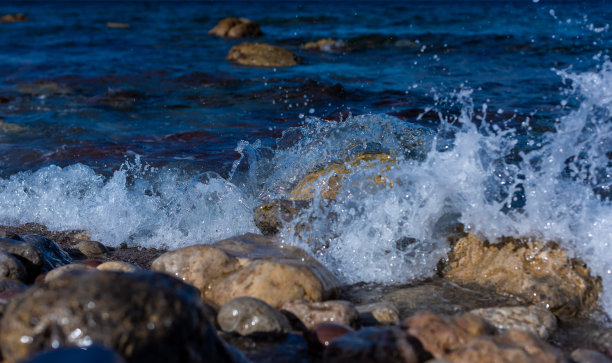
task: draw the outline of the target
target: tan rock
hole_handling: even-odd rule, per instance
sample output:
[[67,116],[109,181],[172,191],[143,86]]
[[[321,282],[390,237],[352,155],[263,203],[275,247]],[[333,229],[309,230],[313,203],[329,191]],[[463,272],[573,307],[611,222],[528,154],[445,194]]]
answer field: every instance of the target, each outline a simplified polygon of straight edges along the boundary
[[300,299],[286,302],[282,307],[282,310],[288,311],[300,320],[308,330],[312,330],[318,325],[322,323],[329,322],[337,323],[355,328],[359,328],[360,324],[359,315],[353,304],[348,301],[338,300],[332,300],[321,302],[309,302]]
[[393,183],[386,179],[383,175],[396,162],[390,154],[380,153],[373,154],[369,153],[364,153],[344,162],[333,163],[324,168],[311,173],[304,177],[290,193],[290,199],[300,201],[312,199],[316,188],[321,188],[321,197],[329,199],[335,199],[338,192],[342,186],[341,182],[345,178],[364,168],[372,168],[376,167],[380,168],[381,175],[376,176],[373,181],[376,184],[393,186]]
[[379,303],[374,303],[362,305],[357,305],[356,308],[359,313],[362,325],[398,325],[400,322],[399,313],[396,307],[391,302],[377,302]]
[[28,19],[27,15],[26,15],[22,13],[18,13],[14,14],[7,14],[1,17],[0,18],[0,23],[9,23],[21,21],[27,21]]
[[557,327],[557,321],[555,316],[547,309],[541,306],[531,306],[499,307],[476,309],[469,312],[472,314],[481,317],[500,331],[504,331],[514,329],[527,331],[538,336],[543,339],[547,339]]
[[217,318],[218,323],[221,329],[226,332],[234,332],[244,336],[254,334],[285,334],[291,330],[289,322],[284,315],[261,300],[249,297],[240,297],[229,302],[220,309]]
[[592,277],[588,268],[582,263],[569,257],[565,251],[555,245],[512,239],[506,239],[498,244],[491,244],[472,235],[468,235],[457,242],[450,253],[449,262],[444,271],[445,278],[463,284],[475,284],[494,289],[498,292],[515,295],[529,302],[547,307],[560,318],[573,316],[579,311],[594,304],[601,289],[600,279]]
[[259,36],[263,34],[258,24],[246,18],[229,17],[223,19],[214,27],[208,32],[210,34],[223,37],[234,38],[239,38]]
[[102,243],[94,241],[86,240],[82,240],[75,245],[75,248],[88,258],[104,258],[108,256],[109,252],[107,248]]
[[574,362],[579,363],[612,363],[612,359],[605,355],[597,351],[588,349],[576,349],[571,353],[571,357]]
[[23,130],[23,127],[20,125],[12,123],[4,122],[1,118],[0,120],[0,131],[11,132],[17,132]]
[[245,296],[255,297],[264,301],[273,307],[280,308],[287,300],[304,299],[308,301],[319,301],[332,297],[336,292],[339,282],[329,271],[304,251],[294,246],[284,245],[271,238],[253,234],[246,234],[217,242],[212,245],[196,245],[165,253],[152,263],[152,269],[169,273],[197,287],[201,292],[204,299],[220,306],[238,297]]
[[290,51],[282,48],[262,43],[256,43],[246,42],[234,46],[230,50],[226,58],[227,60],[235,62],[241,65],[255,67],[282,67],[295,66],[301,62],[300,58],[295,55]]
[[47,282],[57,279],[67,273],[74,271],[96,271],[95,268],[84,264],[77,263],[73,264],[70,264],[59,267],[52,270],[47,273],[44,278],[44,281]]
[[329,52],[333,51],[337,51],[347,49],[345,43],[341,40],[337,40],[330,38],[326,38],[324,39],[320,39],[316,41],[312,42],[305,43],[302,47],[303,49]]
[[98,270],[109,271],[117,271],[129,273],[134,272],[143,271],[140,267],[126,262],[120,261],[109,261],[101,264],[96,267]]
[[107,22],[106,26],[109,28],[122,29],[127,29],[131,27],[132,26],[128,23],[112,22]]

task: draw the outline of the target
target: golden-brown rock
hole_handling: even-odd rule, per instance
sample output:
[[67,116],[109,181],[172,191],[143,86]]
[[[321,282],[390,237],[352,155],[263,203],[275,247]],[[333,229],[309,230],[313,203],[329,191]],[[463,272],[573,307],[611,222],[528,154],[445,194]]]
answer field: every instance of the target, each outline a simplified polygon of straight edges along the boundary
[[359,313],[351,302],[342,300],[332,300],[320,302],[308,302],[300,299],[286,302],[282,307],[282,310],[289,312],[299,319],[307,329],[311,330],[321,323],[330,322],[336,323],[355,328],[360,328],[360,320]]
[[300,58],[295,55],[290,51],[276,46],[260,43],[244,42],[246,43],[241,43],[231,48],[226,58],[227,60],[235,62],[241,65],[255,67],[284,67],[295,66],[301,62]]
[[582,263],[569,257],[565,251],[555,245],[514,239],[505,239],[497,244],[491,244],[472,235],[468,235],[457,242],[449,256],[449,262],[444,271],[445,277],[453,281],[464,284],[475,284],[494,289],[498,292],[515,295],[527,301],[547,307],[560,318],[572,316],[584,308],[593,305],[601,288],[600,280],[591,276],[589,269]]
[[133,272],[137,272],[142,270],[141,268],[135,265],[122,261],[108,261],[101,264],[96,267],[98,270],[107,271],[111,271],[128,272],[126,273]]
[[331,52],[332,51],[338,51],[347,49],[345,43],[341,40],[337,40],[330,38],[323,38],[325,39],[320,39],[316,41],[306,43],[301,47],[304,49],[310,50]]
[[229,17],[223,19],[214,27],[208,32],[209,34],[223,37],[234,38],[254,37],[262,35],[259,24],[245,18]]
[[339,282],[329,271],[305,252],[294,246],[283,245],[271,238],[253,234],[246,234],[217,242],[212,245],[196,245],[165,253],[153,262],[152,269],[169,273],[197,287],[201,292],[204,299],[220,306],[238,297],[247,296],[258,298],[279,309],[285,302],[297,299],[304,299],[308,301],[319,301],[332,297],[336,292]]
[[0,17],[0,23],[9,23],[21,21],[27,21],[28,19],[27,15],[26,15],[22,13],[18,13],[14,14],[7,14],[3,16]]

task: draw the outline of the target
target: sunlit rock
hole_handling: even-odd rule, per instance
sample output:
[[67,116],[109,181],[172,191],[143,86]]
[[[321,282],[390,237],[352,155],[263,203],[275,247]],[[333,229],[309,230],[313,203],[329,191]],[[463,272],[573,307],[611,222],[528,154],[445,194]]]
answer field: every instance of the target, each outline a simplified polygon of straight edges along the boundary
[[230,301],[221,307],[217,316],[218,323],[221,329],[226,332],[234,332],[244,336],[255,334],[269,334],[278,335],[285,334],[291,329],[287,318],[281,313],[263,301],[252,297],[241,297]]
[[555,316],[547,309],[541,306],[530,306],[498,307],[475,309],[469,313],[480,317],[495,327],[499,331],[504,331],[512,329],[524,330],[537,335],[543,339],[548,338],[557,326],[557,321]]
[[234,46],[230,50],[226,58],[228,60],[244,66],[259,67],[284,67],[295,66],[301,62],[300,58],[295,55],[290,51],[276,46],[268,45],[270,44],[245,42]]
[[223,19],[207,33],[222,37],[235,38],[254,37],[262,35],[259,24],[245,18],[229,17]]
[[376,303],[372,303],[363,305],[357,305],[356,308],[360,316],[361,325],[371,326],[372,325],[398,325],[400,322],[398,309],[390,302],[380,302]]
[[594,304],[601,289],[600,279],[593,277],[586,265],[568,256],[566,252],[557,246],[536,242],[513,239],[506,239],[497,244],[491,244],[472,235],[459,239],[449,256],[449,262],[444,271],[445,277],[453,281],[464,284],[475,284],[494,289],[498,292],[514,295],[527,301],[544,306],[561,318],[569,317]]
[[332,322],[341,324],[355,328],[359,328],[360,324],[360,320],[359,313],[351,302],[342,300],[332,300],[320,302],[309,302],[302,300],[287,301],[282,307],[282,310],[289,312],[299,319],[304,325],[306,329],[312,330],[318,325],[325,322]]
[[98,265],[96,268],[99,270],[106,271],[132,272],[137,272],[142,270],[141,268],[135,265],[122,261],[108,261]]
[[281,244],[272,238],[251,234],[246,234],[217,242],[212,245],[196,245],[165,253],[152,263],[152,269],[169,273],[197,287],[201,292],[203,298],[220,306],[238,297],[247,296],[258,298],[279,309],[287,300],[304,299],[308,301],[319,301],[333,297],[339,285],[338,280],[322,265],[305,252],[297,247]]
[[74,247],[82,253],[86,257],[91,259],[100,258],[104,258],[108,256],[109,252],[106,246],[99,242],[87,240],[84,240],[77,243]]

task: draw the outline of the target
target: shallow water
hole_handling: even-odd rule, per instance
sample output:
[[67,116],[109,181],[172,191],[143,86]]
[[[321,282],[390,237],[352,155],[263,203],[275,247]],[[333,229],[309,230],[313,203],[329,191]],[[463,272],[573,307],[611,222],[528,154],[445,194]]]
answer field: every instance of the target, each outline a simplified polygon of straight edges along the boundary
[[[252,210],[265,200],[286,197],[303,176],[331,162],[339,162],[363,152],[383,152],[393,156],[393,164],[383,171],[377,166],[354,171],[344,182],[335,202],[321,202],[318,190],[311,208],[281,231],[284,241],[307,248],[346,283],[370,282],[401,284],[430,277],[447,248],[445,230],[460,222],[467,230],[494,239],[503,235],[526,236],[558,241],[586,262],[604,281],[602,306],[612,313],[612,192],[612,64],[608,58],[612,44],[609,27],[612,11],[605,2],[522,2],[346,4],[305,3],[219,4],[141,2],[100,4],[89,2],[2,4],[0,13],[27,12],[29,21],[0,25],[0,120],[17,126],[0,130],[0,223],[17,225],[34,221],[55,230],[84,229],[92,237],[110,245],[174,248],[256,231]],[[223,59],[231,46],[241,41],[216,38],[206,33],[220,19],[235,14],[260,22],[264,36],[258,40],[294,50],[303,60],[303,65],[281,69],[243,68]],[[311,53],[299,47],[306,42],[328,37],[344,40],[348,50]],[[306,219],[313,227],[299,236],[289,232]],[[372,187],[371,180],[382,172],[391,183]],[[130,23],[129,29],[107,28],[106,22]]]

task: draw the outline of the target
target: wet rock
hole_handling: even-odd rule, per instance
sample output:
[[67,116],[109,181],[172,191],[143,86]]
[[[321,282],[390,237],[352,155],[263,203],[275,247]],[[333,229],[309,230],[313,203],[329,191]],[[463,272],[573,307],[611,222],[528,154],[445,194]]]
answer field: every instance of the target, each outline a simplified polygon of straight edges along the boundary
[[374,303],[362,305],[357,305],[356,308],[360,317],[361,324],[366,326],[379,325],[398,325],[400,322],[399,313],[396,307],[392,303],[386,302],[377,302],[379,303]]
[[259,24],[245,18],[229,17],[223,19],[207,33],[222,37],[235,38],[254,37],[262,35]]
[[264,235],[274,235],[278,233],[284,222],[289,222],[295,218],[299,214],[301,210],[310,206],[310,202],[306,201],[285,200],[274,200],[263,204],[256,208],[254,215],[254,220],[255,224]]
[[370,327],[346,334],[331,341],[324,353],[324,362],[381,362],[416,363],[425,361],[432,356],[423,349],[423,345],[414,337],[409,335],[397,327],[377,328]]
[[24,130],[22,129],[24,128],[20,125],[12,123],[4,122],[1,118],[0,121],[0,131],[9,132],[16,132]]
[[303,49],[328,52],[336,51],[347,50],[346,44],[341,40],[335,40],[331,38],[321,39],[316,41],[305,43],[302,47]]
[[99,270],[108,271],[131,272],[135,272],[143,270],[135,265],[126,262],[120,261],[109,261],[98,265],[96,268]]
[[548,344],[531,333],[519,330],[510,330],[499,335],[491,336],[483,336],[473,339],[466,344],[457,349],[452,351],[445,355],[445,359],[458,363],[489,362],[525,362],[540,363],[567,362],[560,351]]
[[197,287],[201,292],[204,299],[220,306],[237,297],[248,296],[260,299],[275,308],[280,308],[287,300],[304,299],[308,301],[320,301],[334,296],[339,285],[338,280],[324,267],[304,251],[294,246],[284,245],[271,238],[253,234],[246,234],[217,242],[212,245],[196,245],[164,253],[151,264],[153,270],[166,272]]
[[320,189],[321,196],[324,198],[335,200],[336,195],[342,186],[342,180],[365,168],[380,168],[381,175],[376,176],[373,181],[373,185],[393,185],[393,183],[386,179],[383,175],[384,172],[388,171],[395,161],[391,155],[383,153],[363,153],[343,162],[333,163],[326,167],[313,172],[305,176],[296,186],[291,192],[289,196],[291,200],[302,201],[312,199],[316,190]]
[[321,302],[309,302],[300,299],[286,302],[282,307],[282,310],[289,312],[299,319],[307,329],[311,330],[321,323],[332,322],[348,326],[355,328],[359,328],[360,324],[359,315],[353,304],[348,301],[338,300],[332,300]]
[[27,272],[25,268],[21,262],[15,257],[6,251],[0,250],[0,280],[13,280],[26,281],[27,277]]
[[127,29],[131,27],[132,26],[128,23],[114,22],[107,22],[106,26],[109,28],[120,29]]
[[75,248],[88,258],[92,259],[99,258],[104,258],[109,256],[109,252],[106,246],[99,242],[87,240],[79,241],[75,246]]
[[50,350],[37,354],[23,363],[79,363],[83,362],[98,363],[125,363],[125,360],[113,350],[95,345],[87,347],[69,347]]
[[95,271],[97,270],[93,267],[85,264],[76,263],[74,264],[70,264],[59,267],[50,271],[45,275],[44,280],[46,282],[57,279],[67,273],[74,271]]
[[514,307],[497,307],[471,310],[470,313],[479,317],[485,320],[500,331],[504,331],[512,329],[527,331],[538,336],[543,339],[548,338],[557,327],[557,321],[555,316],[546,308],[539,306],[518,306]]
[[601,353],[594,350],[586,349],[575,349],[571,354],[571,359],[577,363],[612,363],[612,359]]
[[331,341],[344,335],[353,332],[354,330],[348,326],[331,322],[327,322],[320,324],[312,330],[303,332],[303,336],[305,337],[310,348],[315,351],[323,351],[331,342]]
[[236,361],[242,359],[239,354],[227,348],[218,338],[214,330],[204,316],[198,290],[164,274],[146,272],[130,274],[97,271],[93,272],[74,272],[32,287],[12,300],[1,323],[0,344],[4,358],[8,361],[18,361],[44,349],[72,346],[87,347],[95,343],[115,350],[129,362],[161,361],[172,362]]
[[28,274],[28,280],[39,274],[43,268],[44,262],[44,258],[42,253],[39,249],[24,241],[0,238],[0,250],[3,250],[18,258],[25,267]]
[[37,248],[42,252],[44,261],[43,266],[43,272],[49,271],[55,268],[72,262],[72,260],[68,254],[58,245],[52,240],[46,237],[38,235],[24,235],[22,236],[23,241]]
[[14,14],[7,14],[0,17],[0,23],[9,23],[23,21],[27,21],[28,19],[27,15],[22,13],[18,13]]
[[282,67],[295,66],[301,62],[301,59],[288,50],[267,44],[261,43],[254,43],[246,42],[234,46],[230,50],[226,58],[228,60],[244,66],[259,67]]
[[281,335],[285,334],[290,330],[290,326],[286,317],[278,311],[263,301],[255,298],[247,297],[240,297],[225,304],[219,311],[217,318],[218,323],[221,329],[226,332],[234,332],[244,336],[255,334],[266,334]]
[[512,239],[505,239],[497,244],[491,244],[472,235],[459,239],[449,256],[449,262],[444,271],[445,278],[464,284],[475,284],[494,289],[502,293],[512,294],[532,303],[542,305],[548,308],[560,318],[571,317],[581,310],[591,306],[596,302],[598,293],[601,289],[600,279],[592,277],[586,265],[574,259],[570,259],[565,251],[556,246],[535,242]]

